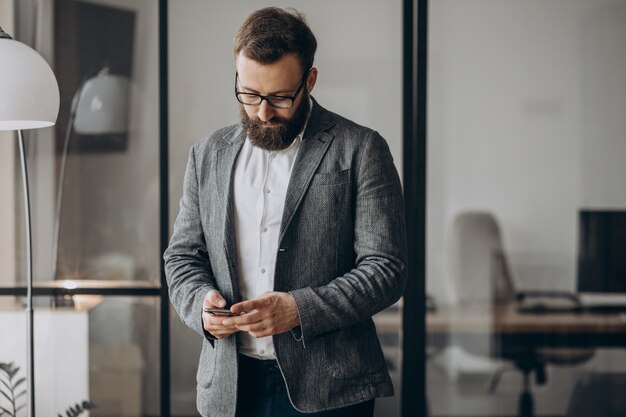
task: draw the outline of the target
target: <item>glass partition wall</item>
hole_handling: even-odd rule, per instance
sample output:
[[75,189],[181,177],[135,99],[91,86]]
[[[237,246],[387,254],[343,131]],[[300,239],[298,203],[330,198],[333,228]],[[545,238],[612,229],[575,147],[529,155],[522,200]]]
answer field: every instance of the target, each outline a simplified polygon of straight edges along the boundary
[[[11,2],[14,15],[13,37],[37,49],[53,68],[59,83],[61,105],[55,128],[25,132],[29,166],[33,226],[34,268],[35,411],[40,415],[64,414],[69,407],[87,400],[96,404],[90,416],[168,416],[168,342],[167,312],[161,309],[168,302],[162,284],[163,227],[167,228],[167,204],[163,204],[166,169],[160,162],[163,151],[160,118],[161,106],[160,37],[159,11],[167,2],[155,0],[59,0],[27,1]],[[12,176],[14,184],[2,183],[2,195],[12,195],[13,209],[2,208],[13,221],[12,234],[2,234],[3,246],[18,248],[14,259],[0,280],[0,363],[13,363],[18,368],[14,382],[26,376],[26,316],[23,309],[26,282],[24,265],[23,210],[21,203],[21,175],[16,171]],[[6,408],[8,398],[24,389],[19,387],[8,394],[6,385],[1,385],[0,407]],[[15,415],[26,415],[26,408]]]
[[430,416],[626,416],[623,394],[626,384],[625,323],[626,299],[626,192],[624,187],[626,144],[626,2],[606,0],[500,2],[438,0],[429,2],[428,63],[427,247],[426,286],[431,302],[427,316],[426,367],[428,405]]

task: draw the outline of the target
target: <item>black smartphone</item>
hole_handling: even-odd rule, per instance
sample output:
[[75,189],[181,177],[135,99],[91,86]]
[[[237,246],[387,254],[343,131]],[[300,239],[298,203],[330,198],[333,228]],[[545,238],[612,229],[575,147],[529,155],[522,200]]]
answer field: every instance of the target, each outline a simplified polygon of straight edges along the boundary
[[204,308],[204,312],[212,314],[216,316],[237,316],[241,313],[234,313],[227,309],[206,308]]

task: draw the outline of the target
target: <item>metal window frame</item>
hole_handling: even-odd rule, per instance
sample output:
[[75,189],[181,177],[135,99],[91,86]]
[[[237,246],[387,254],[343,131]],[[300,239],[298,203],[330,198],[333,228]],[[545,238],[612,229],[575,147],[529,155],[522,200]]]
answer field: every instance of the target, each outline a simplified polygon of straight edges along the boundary
[[404,296],[403,331],[402,394],[401,403],[402,416],[427,416],[425,352],[426,331],[425,326],[426,217],[426,200],[427,90],[428,0],[404,0],[403,6],[403,177],[407,234],[407,243],[409,254],[409,275]]

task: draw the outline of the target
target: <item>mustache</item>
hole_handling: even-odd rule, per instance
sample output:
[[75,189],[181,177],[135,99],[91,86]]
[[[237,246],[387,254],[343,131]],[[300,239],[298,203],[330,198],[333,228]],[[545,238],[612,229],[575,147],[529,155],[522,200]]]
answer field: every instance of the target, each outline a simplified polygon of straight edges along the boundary
[[255,123],[260,126],[271,127],[283,127],[287,125],[288,121],[288,120],[279,117],[275,117],[267,121],[256,120],[252,120],[253,123]]

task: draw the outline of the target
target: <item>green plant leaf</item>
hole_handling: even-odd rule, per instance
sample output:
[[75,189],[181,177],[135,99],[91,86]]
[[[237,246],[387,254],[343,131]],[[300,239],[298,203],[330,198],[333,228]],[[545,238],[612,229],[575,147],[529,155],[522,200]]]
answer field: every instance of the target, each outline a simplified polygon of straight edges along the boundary
[[5,382],[4,381],[0,381],[6,388],[7,389],[3,389],[3,387],[0,387],[0,392],[3,396],[7,398],[7,399],[10,404],[14,404],[14,400],[9,396],[10,393],[12,397],[13,396],[13,392],[9,385]]
[[90,401],[83,401],[82,403],[82,407],[86,410],[88,410],[96,408],[96,404]]
[[7,373],[3,372],[1,372],[0,375],[1,377],[2,375],[3,379],[0,379],[0,381],[2,381],[7,380],[5,381],[9,382],[11,381]]
[[0,390],[0,394],[1,394],[10,402],[14,401],[13,400],[6,392],[3,391],[5,390]]
[[72,406],[69,406],[65,412],[65,416],[58,414],[58,417],[77,417],[85,411],[87,410],[96,408],[96,404],[90,401],[84,401],[80,404],[77,403]]
[[16,389],[27,380],[25,379],[27,378],[23,377],[13,384],[13,388]]
[[13,362],[7,364],[5,363],[0,364],[0,369],[2,369],[8,376],[10,381],[11,380],[12,380],[15,375],[16,375],[20,368],[16,366]]
[[13,363],[6,363],[0,362],[0,369],[7,373],[8,374],[10,370]]

